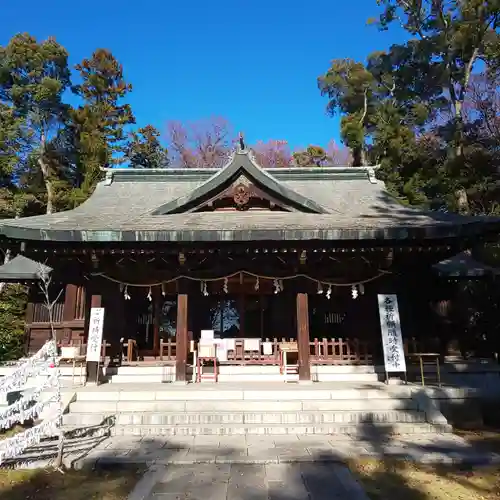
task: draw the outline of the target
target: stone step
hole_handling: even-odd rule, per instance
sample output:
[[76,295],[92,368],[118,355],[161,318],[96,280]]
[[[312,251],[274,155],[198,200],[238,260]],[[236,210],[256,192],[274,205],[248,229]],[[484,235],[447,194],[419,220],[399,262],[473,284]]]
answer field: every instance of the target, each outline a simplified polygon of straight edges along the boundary
[[217,424],[194,426],[142,425],[116,425],[111,430],[111,434],[117,436],[184,436],[207,435],[275,435],[291,434],[306,435],[347,435],[354,437],[382,438],[386,436],[393,435],[426,434],[451,432],[451,425],[435,425],[426,423],[370,424],[357,425],[353,424],[332,424],[315,425],[301,424],[283,426],[279,424],[272,425],[244,424],[230,424],[222,426]]
[[275,413],[267,412],[258,412],[246,413],[242,412],[196,413],[121,413],[117,415],[116,424],[121,425],[195,425],[218,424],[222,425],[231,424],[310,424],[343,423],[378,422],[388,423],[405,422],[425,422],[425,414],[418,412],[370,412],[362,411],[358,412],[346,411],[344,412],[279,412]]
[[[143,412],[117,413],[116,418],[116,425],[169,425],[176,426],[180,425],[235,424],[280,424],[284,425],[307,424],[328,424],[333,423],[344,424],[372,422],[377,423],[425,423],[425,413],[413,411],[410,412],[402,411],[374,412],[365,410],[356,412],[351,411],[331,412],[253,412],[249,413],[243,412],[207,412],[179,413],[171,412],[165,413]],[[94,413],[70,413],[63,416],[63,425],[97,425],[107,415]]]
[[110,415],[103,413],[68,413],[63,415],[63,426],[74,427],[80,427],[100,425],[106,417]]
[[167,374],[150,375],[146,374],[136,375],[131,374],[131,375],[124,374],[114,375],[109,378],[109,383],[114,384],[125,384],[148,383],[170,383],[175,381],[175,374]]
[[109,388],[99,388],[99,391],[80,391],[77,396],[78,401],[192,401],[297,401],[349,400],[404,399],[411,399],[411,388],[402,386],[398,387],[396,392],[378,389],[348,389],[326,390],[310,388],[307,390],[291,387],[281,390],[267,390],[263,391],[249,390],[225,390],[218,388],[217,384],[210,384],[204,389],[193,388],[189,386],[176,390],[165,388],[154,390],[132,390],[124,389],[118,390],[112,389],[112,383]]
[[131,411],[143,412],[175,412],[206,411],[217,412],[222,411],[229,412],[233,411],[242,412],[267,411],[271,412],[304,411],[355,411],[366,410],[379,411],[402,410],[418,410],[418,403],[412,399],[374,399],[324,400],[312,401],[308,400],[302,401],[252,401],[248,400],[230,401],[207,400],[201,401],[161,401],[157,400],[149,401],[81,401],[79,397],[78,400],[70,405],[70,412],[90,413],[94,412],[99,413],[107,412],[116,413]]
[[[113,375],[107,375],[108,382],[114,384],[162,383],[168,383],[175,382],[175,373],[159,373],[155,374],[139,373],[130,373],[128,374],[119,372]],[[360,373],[347,374],[339,373],[322,373],[318,374],[312,373],[311,377],[314,382],[349,382],[370,383],[379,382],[381,378],[380,374]],[[222,383],[229,382],[284,382],[284,377],[277,369],[276,373],[248,374],[250,373],[219,373],[218,381]],[[286,376],[288,382],[298,382],[298,374],[290,374]],[[187,376],[191,381],[191,375]],[[210,382],[201,382],[204,383],[212,383]]]

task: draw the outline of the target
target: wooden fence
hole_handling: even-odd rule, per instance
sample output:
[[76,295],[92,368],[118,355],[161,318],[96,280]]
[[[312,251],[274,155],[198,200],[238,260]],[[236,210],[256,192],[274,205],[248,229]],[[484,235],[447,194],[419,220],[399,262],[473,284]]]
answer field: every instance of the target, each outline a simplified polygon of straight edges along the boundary
[[[311,364],[343,364],[347,365],[362,364],[369,364],[373,362],[374,357],[371,343],[354,339],[319,339],[315,338],[310,343],[310,360]],[[280,363],[279,350],[279,345],[284,342],[296,342],[294,338],[271,339],[268,338],[260,340],[260,349],[254,349],[250,350],[245,348],[245,339],[234,339],[235,348],[228,350],[227,359],[227,363],[232,364],[251,365],[268,364],[277,365]]]
[[315,338],[310,344],[310,354],[311,364],[328,365],[328,364],[351,365],[372,364],[374,359],[372,347],[371,343],[365,341],[361,341],[357,339],[344,339],[340,338],[334,339],[319,339]]
[[[341,338],[333,339],[315,339],[310,344],[310,363],[318,365],[353,365],[370,364],[374,359],[370,343],[353,339],[346,340]],[[228,349],[227,354],[227,361],[222,361],[223,364],[254,365],[280,365],[280,343],[296,343],[295,339],[291,338],[241,339],[231,339],[231,345],[234,341],[234,348]],[[161,361],[168,362],[175,362],[176,356],[176,341],[171,339],[161,339],[158,356]],[[124,357],[129,361],[136,360],[139,353],[135,340],[124,341],[123,347]]]

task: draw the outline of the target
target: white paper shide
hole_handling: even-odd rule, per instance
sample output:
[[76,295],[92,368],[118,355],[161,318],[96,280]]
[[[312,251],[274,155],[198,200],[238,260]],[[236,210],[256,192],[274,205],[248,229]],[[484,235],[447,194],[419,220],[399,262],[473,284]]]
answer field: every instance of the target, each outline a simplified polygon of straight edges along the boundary
[[102,340],[104,316],[104,308],[98,307],[100,308],[91,308],[88,337],[88,341],[86,357],[86,361],[98,362],[100,360]]
[[[12,373],[2,378],[0,382],[0,393],[20,391],[20,397],[16,401],[0,410],[0,429],[9,429],[17,423],[23,423],[27,421],[37,421],[44,410],[56,404],[55,412],[38,424],[0,442],[0,464],[6,461],[20,456],[28,447],[38,444],[44,437],[53,435],[61,425],[62,415],[60,374],[58,363],[56,341],[50,340],[37,353],[30,358],[19,361]],[[28,388],[27,384],[28,380],[37,382],[36,386]]]
[[381,331],[384,359],[384,363],[386,372],[406,372],[406,367],[401,328],[397,299],[397,295],[392,294],[388,295],[379,293],[378,298],[379,311],[381,327]]

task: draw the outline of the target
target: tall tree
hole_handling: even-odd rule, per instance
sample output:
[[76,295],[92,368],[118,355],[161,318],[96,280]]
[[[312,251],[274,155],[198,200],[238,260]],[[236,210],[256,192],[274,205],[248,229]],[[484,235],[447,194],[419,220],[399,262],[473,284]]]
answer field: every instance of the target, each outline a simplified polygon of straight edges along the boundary
[[448,2],[444,0],[379,0],[385,8],[379,19],[379,26],[384,30],[395,20],[414,37],[407,45],[419,59],[425,58],[427,69],[419,74],[424,82],[448,100],[451,117],[452,137],[455,147],[455,153],[458,157],[463,154],[464,142],[464,127],[463,106],[469,89],[469,85],[475,66],[479,61],[496,63],[500,44],[500,35],[498,31],[500,24],[500,0],[465,0]]
[[169,164],[168,155],[168,150],[161,145],[159,138],[161,134],[153,125],[148,125],[130,133],[129,140],[125,156],[129,161],[130,166],[136,168],[160,168],[165,167]]
[[227,120],[221,117],[213,117],[206,119],[184,123],[177,121],[170,121],[167,125],[168,144],[173,166],[183,168],[216,168],[222,166],[230,155],[235,139],[231,126]]
[[70,84],[70,72],[67,61],[68,55],[65,49],[52,38],[39,42],[29,34],[20,34],[13,37],[6,47],[0,47],[0,99],[12,108],[15,117],[23,120],[25,129],[24,138],[29,138],[29,147],[24,157],[26,161],[23,166],[31,170],[36,167],[41,174],[46,193],[46,210],[49,214],[53,212],[56,195],[55,188],[58,179],[64,178],[67,174],[64,169],[68,166],[64,164],[66,142],[64,138],[68,115],[68,107],[62,100],[63,94]]
[[259,165],[265,168],[277,168],[290,166],[292,159],[292,155],[287,140],[276,140],[272,139],[266,142],[259,141],[252,147]]
[[[447,153],[444,162],[436,166],[433,177],[427,187],[437,192],[450,208],[465,213],[475,210],[469,204],[469,195],[476,196],[478,186],[487,178],[495,185],[497,174],[495,168],[485,172],[484,166],[477,170],[478,152],[473,146],[467,128],[466,105],[476,67],[481,61],[491,72],[498,68],[500,40],[498,31],[500,19],[500,1],[464,0],[457,2],[446,2],[442,0],[381,0],[384,9],[378,20],[380,29],[387,29],[393,22],[397,22],[412,35],[408,43],[392,46],[386,56],[378,58],[376,65],[371,61],[370,71],[374,74],[381,70],[390,75],[394,83],[394,97],[398,104],[400,117],[405,120],[410,113],[410,108],[420,105],[430,111],[424,119],[424,125],[416,133],[435,133],[446,147]],[[420,179],[429,177],[421,171],[417,174]],[[453,199],[446,195],[446,191],[453,192]]]
[[326,73],[318,78],[318,85],[322,95],[326,95],[330,99],[326,110],[330,115],[341,114],[341,138],[352,151],[354,165],[362,165],[366,163],[365,153],[366,147],[366,138],[370,122],[370,114],[373,103],[374,87],[375,81],[373,76],[362,63],[347,59],[332,60],[330,67]]
[[23,126],[24,122],[21,117],[16,117],[13,107],[0,102],[0,188],[10,188],[13,184],[13,177],[19,161],[19,157],[25,150],[24,132],[27,128]]
[[73,91],[82,99],[83,104],[73,111],[72,115],[76,148],[79,152],[79,178],[76,182],[85,196],[92,191],[100,177],[100,167],[107,167],[122,163],[127,146],[127,136],[126,127],[136,122],[129,104],[121,104],[121,100],[132,90],[132,86],[124,78],[122,66],[109,50],[103,49],[97,49],[89,59],[85,59],[76,67],[81,79],[81,84],[73,86]]

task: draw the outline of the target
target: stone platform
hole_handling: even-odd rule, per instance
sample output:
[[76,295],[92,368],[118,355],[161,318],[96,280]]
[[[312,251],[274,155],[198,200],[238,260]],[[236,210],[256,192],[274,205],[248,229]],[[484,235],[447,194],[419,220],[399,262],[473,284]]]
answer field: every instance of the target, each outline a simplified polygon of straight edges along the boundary
[[431,390],[412,385],[387,386],[381,383],[314,383],[306,384],[262,383],[232,383],[176,385],[172,384],[109,384],[78,389],[73,396],[63,423],[69,429],[101,424],[103,420],[113,418],[112,434],[123,436],[196,436],[200,435],[225,436],[268,435],[356,435],[370,429],[385,434],[421,434],[449,432],[450,428],[433,399]]
[[322,463],[337,463],[364,457],[372,457],[379,458],[390,457],[423,463],[464,463],[478,465],[500,463],[500,456],[493,453],[485,453],[474,448],[461,438],[452,434],[440,434],[388,436],[374,435],[368,433],[364,436],[351,437],[286,435],[282,436],[225,436],[221,437],[213,436],[174,437],[168,439],[152,437],[111,437],[102,441],[85,455],[74,461],[73,466],[77,468],[100,466],[110,464],[133,465],[145,465],[236,464],[241,463],[264,464],[303,463],[307,462]]

